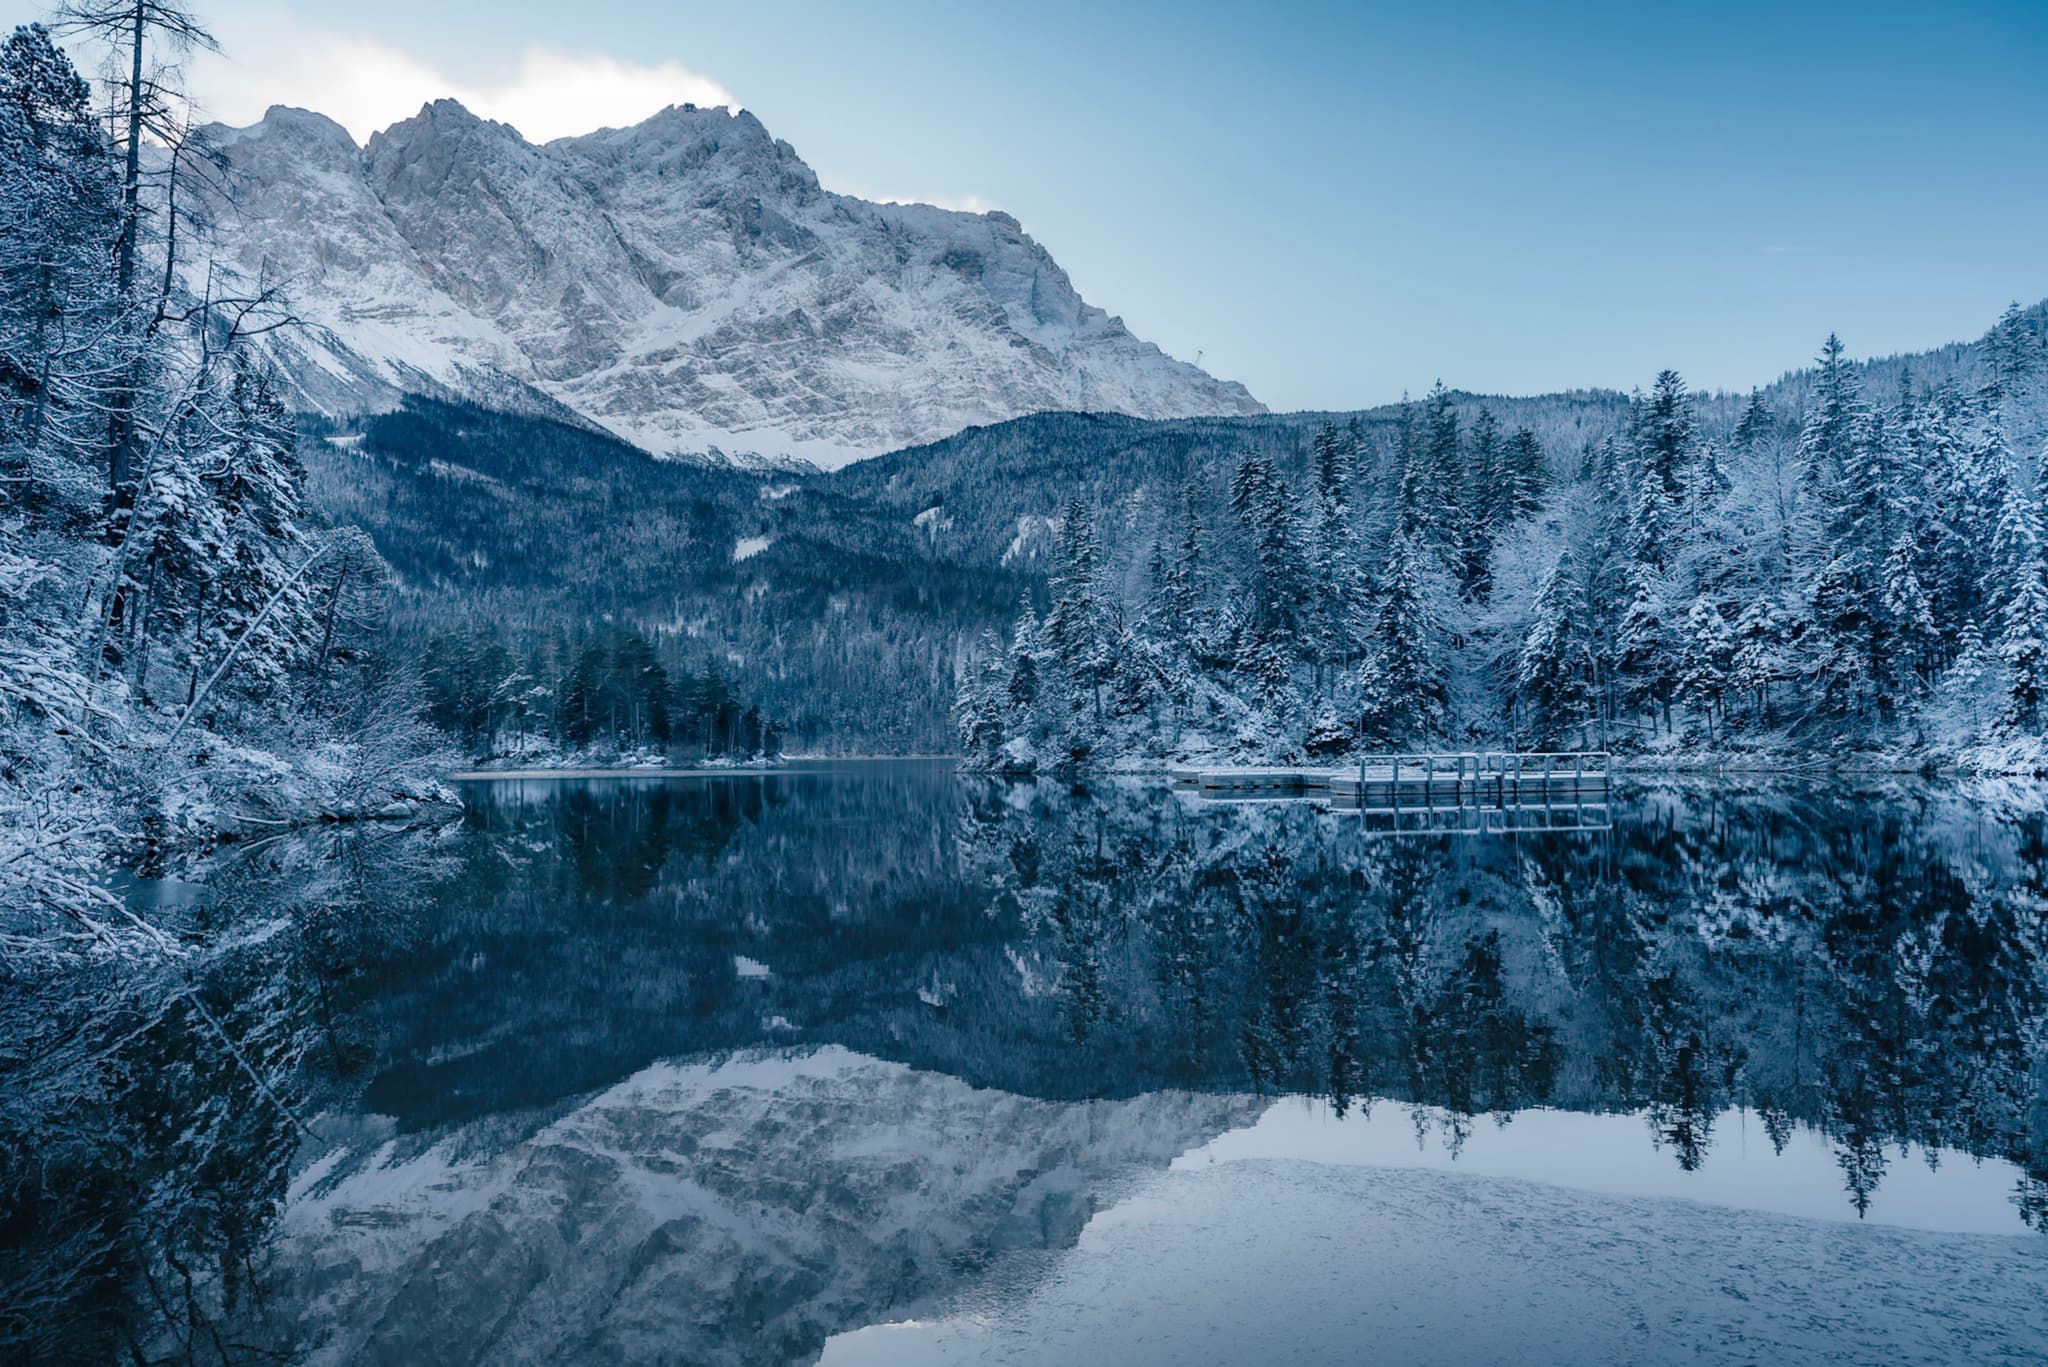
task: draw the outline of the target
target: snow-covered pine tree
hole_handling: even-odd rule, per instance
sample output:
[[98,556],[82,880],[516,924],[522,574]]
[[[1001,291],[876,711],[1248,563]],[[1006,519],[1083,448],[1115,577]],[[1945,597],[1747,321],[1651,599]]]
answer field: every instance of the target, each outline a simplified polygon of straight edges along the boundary
[[1671,617],[1670,594],[1665,578],[1652,565],[1637,562],[1629,570],[1629,601],[1617,627],[1615,670],[1621,704],[1634,713],[1651,717],[1653,726],[1660,713],[1669,726],[1671,704],[1679,684],[1678,642]]
[[1355,453],[1355,434],[1326,426],[1316,433],[1314,448],[1317,477],[1317,501],[1313,533],[1315,602],[1311,636],[1318,694],[1326,694],[1355,652],[1353,629],[1360,593],[1360,571],[1349,499]]
[[2036,732],[2041,728],[2043,703],[2048,700],[2048,557],[2037,543],[2029,560],[2017,568],[2004,598],[2004,624],[1998,645],[1998,655],[2007,673],[2007,693],[2003,723],[2013,730]]
[[1754,387],[1733,432],[1733,441],[1737,451],[1745,455],[1755,454],[1763,444],[1774,436],[1776,431],[1776,417],[1763,400],[1760,390]]
[[1851,462],[1853,449],[1864,430],[1865,409],[1860,394],[1860,382],[1839,337],[1831,332],[1824,344],[1814,377],[1810,406],[1803,421],[1797,448],[1803,499],[1812,505],[1812,514],[1824,522],[1834,513],[1836,493]]
[[[111,249],[120,225],[120,207],[110,172],[109,149],[92,109],[89,88],[41,25],[19,26],[0,48],[0,458],[26,485],[15,492],[29,498],[57,493],[48,485],[65,465],[49,458],[51,446],[86,463],[102,450],[108,375],[126,367]],[[25,466],[39,454],[41,467],[30,478]]]
[[1983,341],[1990,372],[1990,395],[1994,404],[2001,410],[2019,394],[2029,377],[2043,366],[2043,340],[2034,333],[2018,303],[2014,301],[2005,309]]
[[1072,762],[1079,762],[1100,749],[1107,736],[1104,689],[1112,674],[1111,645],[1100,583],[1100,550],[1092,515],[1079,498],[1073,498],[1063,510],[1059,561],[1050,586],[1052,603],[1044,624],[1044,636],[1065,697],[1059,724]]
[[1439,378],[1426,400],[1422,458],[1426,486],[1419,492],[1427,508],[1422,524],[1426,529],[1430,550],[1464,590],[1465,546],[1470,537],[1468,491],[1460,421],[1451,393]]
[[1395,529],[1397,533],[1425,537],[1434,536],[1442,520],[1441,491],[1434,481],[1417,406],[1404,391],[1397,417],[1393,458],[1396,508]]
[[[289,414],[270,391],[265,377],[239,358],[230,365],[230,379],[221,398],[223,425],[232,436],[202,454],[202,476],[222,513],[225,535],[217,554],[221,569],[215,581],[213,617],[221,637],[239,644],[237,675],[248,688],[270,689],[309,665],[315,638],[311,582],[288,583],[312,550],[301,525],[305,474],[295,451],[295,437]],[[258,615],[281,594],[290,598],[258,623]]]
[[1028,591],[1022,598],[1014,625],[1006,664],[1005,699],[1012,718],[1011,729],[1013,735],[1027,735],[1036,738],[1040,733],[1040,658],[1043,648],[1040,624]]
[[1634,438],[1639,487],[1645,482],[1654,482],[1667,506],[1676,502],[1684,492],[1686,469],[1696,454],[1697,425],[1692,398],[1677,370],[1665,369],[1656,376],[1650,396],[1635,408]]
[[1518,661],[1517,690],[1528,711],[1536,744],[1552,746],[1574,731],[1581,731],[1593,719],[1595,696],[1594,662],[1586,627],[1587,608],[1578,565],[1568,545],[1553,563],[1538,592]]
[[2014,594],[2030,577],[2029,568],[2042,553],[2044,530],[2039,501],[2024,485],[2000,446],[1993,456],[2001,458],[2002,472],[1998,479],[2002,495],[1992,540],[1990,561],[1987,571],[1992,586],[1988,596],[1994,621],[2003,624]]
[[1254,554],[1252,568],[1254,609],[1261,638],[1295,655],[1306,655],[1303,613],[1310,605],[1310,581],[1290,492],[1263,455],[1245,457],[1234,473],[1231,486],[1231,507],[1250,533]]
[[1374,625],[1361,664],[1360,690],[1364,732],[1370,741],[1406,745],[1426,742],[1442,734],[1448,698],[1441,657],[1440,626],[1433,604],[1432,578],[1439,573],[1432,555],[1416,537],[1397,535],[1380,582]]
[[1852,551],[1832,557],[1822,568],[1811,589],[1810,601],[1813,623],[1808,635],[1810,658],[1805,671],[1817,686],[1817,704],[1838,715],[1863,717],[1875,704],[1876,686],[1872,666],[1877,650],[1881,606],[1880,587],[1868,573],[1861,556]]
[[1718,720],[1725,720],[1724,698],[1729,687],[1737,641],[1720,606],[1704,593],[1694,598],[1684,620],[1675,683],[1676,693],[1690,706],[1698,708],[1708,723],[1710,735],[1714,733]]
[[989,770],[1001,766],[1006,739],[1005,721],[1008,714],[1006,652],[994,631],[984,631],[974,655],[966,662],[955,707],[956,723],[963,754],[972,766]]
[[1935,668],[1945,668],[1957,650],[1960,625],[1981,615],[1984,572],[1990,561],[1990,535],[2002,499],[1983,486],[1962,427],[1960,393],[1952,383],[1918,396],[1901,424],[1900,437],[1907,469],[1919,472],[1919,502],[1923,512],[1920,529],[1922,578],[1938,633],[1932,647]]
[[1508,450],[1500,435],[1498,421],[1490,409],[1482,407],[1472,426],[1465,499],[1464,537],[1459,568],[1460,582],[1467,597],[1483,604],[1490,594],[1490,569],[1494,543],[1501,529],[1513,516],[1514,479],[1508,467]]
[[1898,696],[1913,696],[1923,689],[1934,668],[1940,640],[1932,609],[1917,568],[1918,551],[1911,529],[1901,529],[1882,568],[1884,614],[1891,636],[1889,656],[1896,675],[1890,685]]
[[1770,688],[1787,677],[1791,666],[1785,643],[1786,618],[1769,595],[1752,596],[1738,618],[1733,631],[1733,647],[1728,670],[1728,688],[1751,701],[1753,721],[1762,727],[1772,723]]
[[1502,501],[1503,520],[1513,521],[1533,515],[1538,509],[1547,490],[1546,463],[1540,442],[1532,429],[1523,426],[1515,432],[1508,445],[1507,468],[1509,479]]

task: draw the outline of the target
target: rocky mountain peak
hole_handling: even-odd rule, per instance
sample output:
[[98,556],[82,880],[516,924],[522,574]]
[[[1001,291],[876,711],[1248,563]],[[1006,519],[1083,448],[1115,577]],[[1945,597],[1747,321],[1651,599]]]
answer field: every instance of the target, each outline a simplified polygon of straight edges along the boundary
[[217,140],[237,169],[238,196],[218,213],[232,263],[290,279],[298,312],[320,325],[314,335],[274,343],[308,405],[331,411],[387,404],[409,389],[578,415],[656,453],[808,459],[825,467],[1034,411],[1069,409],[1164,417],[1264,411],[1243,389],[1168,357],[1079,296],[1065,272],[1008,214],[966,214],[924,205],[877,204],[823,190],[811,168],[749,112],[672,105],[639,124],[537,145],[451,100],[435,100],[357,148],[338,124],[302,110],[274,109],[252,130],[220,130]]

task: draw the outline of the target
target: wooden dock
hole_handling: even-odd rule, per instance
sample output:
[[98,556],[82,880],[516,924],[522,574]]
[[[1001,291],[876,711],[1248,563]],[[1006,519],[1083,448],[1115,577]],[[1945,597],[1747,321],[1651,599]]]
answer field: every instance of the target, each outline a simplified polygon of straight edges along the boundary
[[1301,797],[1329,799],[1333,807],[1373,811],[1489,808],[1502,811],[1606,801],[1611,779],[1611,760],[1606,752],[1494,753],[1372,755],[1342,768],[1258,767],[1185,768],[1169,771],[1172,785],[1216,800]]

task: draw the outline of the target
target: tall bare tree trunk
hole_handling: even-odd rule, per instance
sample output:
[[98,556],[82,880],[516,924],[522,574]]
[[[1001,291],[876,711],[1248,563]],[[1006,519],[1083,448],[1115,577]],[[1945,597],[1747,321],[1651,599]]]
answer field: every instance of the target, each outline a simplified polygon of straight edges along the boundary
[[[147,0],[134,0],[130,46],[131,63],[127,104],[127,138],[123,192],[123,223],[117,247],[117,292],[124,304],[132,301],[139,238],[140,142],[142,134],[144,86],[143,66],[147,13]],[[117,535],[121,524],[118,515],[121,492],[129,480],[133,419],[134,385],[132,379],[114,395],[109,418],[108,484],[115,494]]]

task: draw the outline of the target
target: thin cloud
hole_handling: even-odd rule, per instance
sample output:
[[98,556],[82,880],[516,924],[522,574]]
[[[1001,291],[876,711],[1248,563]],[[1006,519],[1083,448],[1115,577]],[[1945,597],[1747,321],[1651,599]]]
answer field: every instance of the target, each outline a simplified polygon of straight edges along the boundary
[[339,121],[357,141],[414,114],[429,100],[453,97],[479,116],[508,123],[534,142],[637,123],[671,104],[738,107],[733,94],[721,84],[676,62],[634,63],[599,54],[530,47],[512,70],[497,80],[461,82],[415,56],[372,40],[256,20],[220,34],[227,54],[194,62],[190,84],[205,116],[238,125],[255,122],[272,103],[309,108]]
[[835,192],[878,203],[909,205],[925,205],[953,211],[980,214],[999,211],[1002,205],[977,193],[950,195],[903,195],[872,192],[843,182],[821,173],[821,183]]
[[898,204],[923,204],[954,211],[980,214],[997,210],[999,206],[979,195],[970,193],[957,196],[935,196],[883,197],[880,202]]

